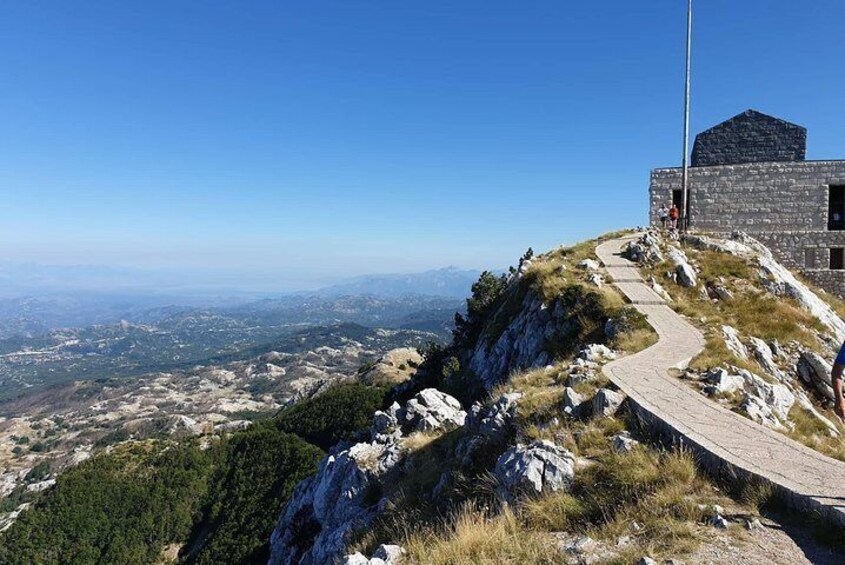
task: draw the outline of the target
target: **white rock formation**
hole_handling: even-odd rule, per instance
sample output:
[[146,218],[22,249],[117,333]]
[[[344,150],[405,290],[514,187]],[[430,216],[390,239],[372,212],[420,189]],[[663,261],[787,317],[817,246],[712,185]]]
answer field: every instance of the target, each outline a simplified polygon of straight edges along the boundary
[[769,383],[762,378],[744,369],[735,369],[744,382],[744,388],[746,392],[760,399],[771,411],[778,418],[785,423],[788,419],[788,415],[789,411],[795,402],[795,396],[786,385],[778,384],[773,384]]
[[[401,472],[400,466],[404,453],[401,432],[393,434],[375,434],[374,440],[368,443],[359,443],[329,455],[320,463],[316,474],[302,481],[295,489],[271,537],[270,565],[314,565],[339,561],[344,555],[350,535],[359,528],[364,528],[383,512],[387,500],[382,497],[383,489],[392,476]],[[418,394],[400,409],[386,414],[407,427],[408,432],[448,429],[463,424],[466,414],[455,399],[434,389],[427,389]]]
[[796,369],[801,379],[806,383],[811,386],[828,399],[833,400],[835,399],[831,378],[832,365],[816,353],[811,351],[804,351],[800,357]]
[[429,431],[444,428],[450,429],[461,426],[465,423],[466,412],[462,410],[460,403],[454,398],[433,388],[429,388],[420,392],[407,402],[405,406],[398,414],[399,424],[405,432],[416,431]]
[[504,500],[513,501],[521,495],[537,494],[568,489],[574,477],[575,469],[575,457],[571,452],[547,440],[538,440],[526,445],[520,444],[510,448],[498,458],[495,469],[495,475],[499,484],[499,494]]
[[372,558],[368,558],[359,552],[353,554],[347,555],[343,561],[343,565],[398,565],[406,552],[401,546],[395,545],[388,545],[382,544],[374,552]]
[[579,394],[571,387],[565,387],[562,404],[563,404],[563,412],[570,416],[576,417],[580,416],[582,411],[581,408],[585,400],[583,396]]
[[728,349],[732,353],[740,359],[744,360],[748,360],[748,353],[747,349],[740,339],[738,332],[735,328],[724,324],[721,328],[723,338]]
[[515,415],[518,403],[522,397],[522,393],[508,393],[500,396],[493,404],[486,408],[480,403],[475,403],[471,409],[465,423],[465,435],[459,442],[455,450],[456,457],[461,460],[463,465],[469,465],[476,454],[487,449],[492,445],[500,444],[504,442],[510,434],[512,421]]
[[623,431],[613,436],[611,442],[612,449],[618,453],[629,453],[633,451],[636,446],[640,444],[637,440],[633,439],[628,431]]
[[607,389],[603,388],[598,390],[592,401],[592,412],[594,416],[613,416],[618,410],[625,398],[623,394]]
[[581,269],[584,269],[590,271],[598,271],[600,268],[600,264],[596,261],[592,259],[585,259],[578,262],[576,266]]
[[686,255],[678,248],[670,245],[668,253],[668,258],[675,266],[675,273],[678,283],[687,287],[697,287],[697,276],[695,270],[690,264]]
[[616,354],[606,346],[601,344],[590,344],[581,349],[578,354],[578,358],[590,362],[597,363],[603,361],[616,359]]
[[784,427],[777,419],[768,405],[758,396],[746,393],[740,406],[741,409],[747,414],[750,419],[754,421],[775,429],[783,429]]
[[728,394],[742,389],[745,383],[744,379],[741,376],[729,374],[724,368],[717,368],[708,372],[706,376],[707,381],[715,388],[716,392]]
[[749,340],[749,348],[753,355],[765,372],[783,381],[784,376],[774,359],[772,350],[768,344],[761,339],[752,336]]

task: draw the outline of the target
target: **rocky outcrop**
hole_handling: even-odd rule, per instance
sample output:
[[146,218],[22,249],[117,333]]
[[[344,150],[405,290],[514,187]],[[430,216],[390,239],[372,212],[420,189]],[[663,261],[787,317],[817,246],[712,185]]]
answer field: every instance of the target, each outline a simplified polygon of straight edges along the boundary
[[583,396],[579,394],[571,387],[566,387],[564,391],[562,405],[562,409],[565,414],[574,417],[580,417],[583,412],[583,408],[585,400]]
[[399,348],[390,351],[361,373],[361,379],[365,382],[373,384],[397,384],[408,380],[422,363],[423,359],[419,352],[413,348]]
[[470,466],[478,453],[488,451],[492,446],[501,445],[511,436],[512,421],[516,413],[518,402],[524,396],[520,393],[509,393],[501,395],[490,407],[485,407],[477,401],[471,408],[465,423],[465,432],[455,450],[456,456],[463,466]]
[[499,486],[498,492],[504,500],[513,501],[522,495],[532,495],[568,489],[574,477],[575,469],[575,457],[571,452],[549,441],[538,440],[526,445],[520,444],[510,448],[497,460],[495,473]]
[[728,374],[728,371],[722,368],[718,368],[708,372],[705,377],[712,387],[714,393],[730,394],[742,389],[745,382],[741,376]]
[[748,360],[748,353],[747,349],[740,339],[737,330],[731,326],[723,325],[721,328],[723,338],[726,346],[730,352],[740,359],[744,360]]
[[845,323],[832,308],[775,259],[769,249],[756,240],[741,232],[734,232],[729,239],[721,240],[699,235],[686,235],[684,241],[700,249],[708,249],[738,256],[756,261],[760,269],[760,283],[771,293],[777,296],[787,296],[796,300],[802,308],[818,319],[831,333],[834,341],[841,343],[845,338]]
[[595,416],[612,416],[618,411],[625,398],[623,394],[607,389],[603,388],[598,390],[592,401],[592,414]]
[[552,360],[546,348],[547,343],[554,339],[575,333],[578,328],[578,322],[560,300],[547,307],[535,292],[527,292],[523,300],[521,308],[498,336],[482,335],[469,357],[468,367],[479,379],[486,389],[491,389],[503,381],[514,371],[544,366]]
[[422,391],[413,397],[398,414],[398,422],[403,431],[407,433],[414,431],[430,431],[440,429],[452,429],[463,425],[466,417],[466,412],[462,410],[460,403],[454,398],[433,388],[429,388]]
[[463,424],[466,416],[455,399],[434,389],[425,389],[401,407],[397,404],[375,416],[373,426],[373,440],[367,443],[359,443],[332,453],[321,462],[316,473],[299,484],[294,491],[271,537],[270,565],[314,565],[339,561],[345,553],[349,537],[353,532],[365,527],[382,513],[388,501],[383,495],[387,486],[403,472],[401,464],[404,458],[403,434],[424,431],[447,430]]
[[401,448],[397,441],[385,444],[375,442],[356,444],[350,448],[328,456],[321,463],[316,474],[297,486],[271,538],[271,557],[269,563],[275,565],[314,565],[336,561],[345,551],[348,539],[355,529],[372,522],[382,509],[380,488],[386,474],[395,468],[401,459]]
[[678,248],[674,246],[670,246],[668,252],[668,258],[675,266],[675,270],[674,275],[677,282],[681,285],[687,287],[693,287],[697,286],[697,275],[694,269],[690,263],[686,255]]
[[622,251],[622,255],[629,260],[639,263],[645,263],[656,264],[664,261],[659,245],[660,239],[654,232],[646,232],[640,239],[627,243]]
[[760,339],[752,336],[749,340],[749,350],[753,353],[754,357],[763,369],[767,373],[781,380],[785,379],[783,374],[774,359],[773,351],[767,343]]
[[832,366],[824,359],[814,352],[806,351],[801,354],[796,368],[801,380],[807,384],[829,400],[835,400],[831,379]]
[[766,381],[762,378],[744,369],[735,369],[744,382],[744,388],[747,393],[761,399],[777,418],[784,422],[788,421],[788,415],[789,411],[795,402],[795,396],[786,385],[778,384],[773,384]]

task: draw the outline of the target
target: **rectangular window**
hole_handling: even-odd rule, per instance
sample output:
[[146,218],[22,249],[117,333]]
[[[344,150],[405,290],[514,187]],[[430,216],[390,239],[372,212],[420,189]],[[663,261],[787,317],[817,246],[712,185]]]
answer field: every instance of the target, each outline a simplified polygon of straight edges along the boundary
[[845,266],[845,248],[830,248],[830,270],[842,270]]
[[828,230],[835,231],[845,230],[845,185],[831,185],[829,188],[829,202],[828,225]]
[[815,269],[815,248],[805,248],[804,253],[804,263],[805,269]]

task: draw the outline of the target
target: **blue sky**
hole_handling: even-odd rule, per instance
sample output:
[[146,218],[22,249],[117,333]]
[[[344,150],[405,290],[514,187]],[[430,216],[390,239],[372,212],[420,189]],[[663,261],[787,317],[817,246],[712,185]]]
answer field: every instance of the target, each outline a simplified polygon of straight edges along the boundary
[[[32,0],[5,5],[0,42],[0,188],[0,260],[278,273],[279,288],[363,273],[413,271],[449,265],[477,268],[509,265],[529,246],[543,249],[644,222],[649,168],[680,162],[684,15],[683,0],[579,2],[426,1],[190,2],[47,2]],[[825,0],[811,2],[698,0],[695,11],[692,133],[751,107],[808,126],[808,159],[845,157],[841,31],[845,2]]]

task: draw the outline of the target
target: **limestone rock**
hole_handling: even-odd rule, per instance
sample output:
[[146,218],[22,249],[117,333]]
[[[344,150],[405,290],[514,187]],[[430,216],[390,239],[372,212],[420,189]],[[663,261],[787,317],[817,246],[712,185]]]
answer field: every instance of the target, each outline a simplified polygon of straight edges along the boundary
[[767,404],[758,396],[746,393],[740,407],[748,416],[753,421],[775,429],[783,429],[783,427]]
[[270,565],[315,565],[339,560],[345,551],[349,538],[356,527],[366,527],[381,513],[379,499],[372,494],[380,491],[383,479],[396,467],[401,458],[401,449],[398,442],[382,443],[373,442],[358,444],[324,458],[315,474],[301,482],[295,489],[271,537]]
[[478,341],[469,359],[468,367],[478,378],[487,390],[494,388],[515,371],[548,365],[551,358],[546,346],[560,336],[569,335],[578,325],[571,315],[570,307],[559,299],[548,306],[536,292],[530,291],[526,295],[516,315],[508,314],[511,319],[498,336],[483,335]]
[[678,284],[688,287],[697,287],[697,276],[695,270],[690,264],[685,254],[678,248],[674,246],[669,246],[668,258],[675,266],[675,273]]
[[617,434],[612,437],[611,445],[613,450],[618,453],[630,453],[641,443],[631,437],[629,432],[624,431]]
[[717,368],[707,373],[706,377],[707,381],[715,387],[716,392],[728,394],[742,389],[745,382],[741,376],[731,375],[723,368]]
[[576,266],[581,269],[584,269],[590,271],[597,271],[601,268],[598,262],[592,259],[585,259],[578,262]]
[[585,399],[572,388],[567,386],[564,391],[563,400],[563,412],[568,415],[575,417],[580,416],[582,410],[581,409]]
[[772,350],[767,343],[760,339],[752,336],[749,340],[749,348],[760,365],[767,373],[783,381],[783,376],[781,371],[775,362]]
[[786,385],[769,383],[760,377],[744,369],[735,369],[744,383],[744,387],[747,392],[763,401],[773,414],[783,422],[787,421],[789,411],[795,402],[795,396]]
[[730,326],[724,325],[721,328],[722,333],[727,349],[740,359],[744,360],[748,360],[748,353],[747,349],[740,339],[737,330]]
[[466,433],[455,448],[456,457],[461,460],[463,465],[469,465],[476,453],[488,447],[492,444],[500,444],[510,435],[511,427],[519,401],[523,397],[522,393],[508,393],[500,396],[493,404],[486,408],[479,403],[474,404],[465,422]]
[[394,402],[387,410],[383,411],[379,410],[374,413],[371,428],[371,435],[375,438],[384,435],[390,434],[397,430],[399,423],[398,416],[401,409],[398,403]]
[[592,401],[592,412],[594,416],[612,416],[617,412],[625,398],[623,394],[604,388],[598,390]]
[[465,422],[466,412],[462,410],[460,403],[454,398],[433,388],[429,388],[421,391],[410,400],[406,404],[398,413],[398,421],[404,432],[409,433],[413,431],[429,431],[444,428],[449,429],[462,426]]
[[374,551],[373,556],[375,558],[381,559],[388,565],[396,565],[406,552],[401,546],[388,544],[382,544]]
[[370,560],[365,556],[359,552],[354,553],[346,556],[343,561],[343,565],[370,565]]
[[599,288],[603,287],[605,283],[604,279],[601,274],[596,273],[592,273],[588,278],[588,282],[589,282]]
[[538,440],[526,445],[519,444],[509,449],[499,457],[495,467],[495,475],[499,484],[499,494],[505,500],[512,501],[522,494],[530,495],[569,489],[574,477],[575,469],[575,457],[571,452],[547,440]]
[[824,359],[813,351],[804,351],[800,357],[797,366],[797,371],[801,379],[806,383],[811,386],[828,399],[833,400],[835,399],[831,381],[831,376],[832,366]]
[[591,344],[584,347],[578,354],[578,358],[582,359],[589,362],[599,362],[605,360],[612,360],[616,358],[616,354],[606,346],[601,344]]

